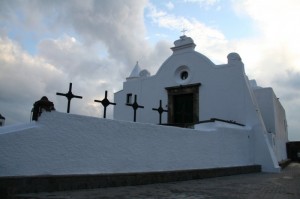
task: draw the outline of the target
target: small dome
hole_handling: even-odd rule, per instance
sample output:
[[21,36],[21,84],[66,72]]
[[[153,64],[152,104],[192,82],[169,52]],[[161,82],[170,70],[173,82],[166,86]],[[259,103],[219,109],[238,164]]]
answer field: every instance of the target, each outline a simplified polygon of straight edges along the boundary
[[228,65],[233,66],[241,66],[243,67],[244,65],[240,56],[238,53],[232,52],[233,53],[229,53],[227,57],[228,61]]
[[143,70],[139,73],[140,78],[141,77],[149,77],[150,76],[150,72],[148,70],[145,69]]
[[175,46],[171,48],[173,51],[189,48],[194,49],[196,45],[194,43],[193,39],[190,37],[188,37],[184,35],[179,37],[181,38],[180,39],[175,41],[174,44]]
[[184,35],[179,37],[181,38],[180,39],[175,41],[174,42],[175,47],[176,47],[192,43],[194,43],[193,39],[190,37],[188,37]]
[[233,52],[229,54],[228,53],[227,59],[228,57],[228,63],[232,61],[242,61],[242,60],[239,54],[234,52]]

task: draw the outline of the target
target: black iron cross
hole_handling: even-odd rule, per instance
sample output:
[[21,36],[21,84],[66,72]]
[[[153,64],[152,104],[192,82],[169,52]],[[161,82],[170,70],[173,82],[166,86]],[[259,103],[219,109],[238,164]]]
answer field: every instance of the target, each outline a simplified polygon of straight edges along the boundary
[[159,115],[159,124],[161,124],[162,117],[162,113],[164,112],[168,112],[168,110],[164,110],[162,107],[162,100],[160,100],[160,103],[159,108],[155,109],[157,108],[152,108],[152,110],[158,111]]
[[64,93],[56,93],[56,95],[65,96],[68,100],[68,102],[67,113],[71,112],[70,111],[70,107],[71,99],[74,98],[78,98],[82,99],[82,96],[77,96],[72,93],[72,83],[69,84],[69,89],[68,93],[62,94]]
[[138,105],[137,100],[137,95],[135,95],[134,98],[134,103],[132,104],[126,104],[127,106],[131,106],[133,108],[134,112],[134,122],[136,122],[136,110],[139,108],[144,108],[144,106],[142,106]]
[[98,102],[102,104],[104,108],[104,113],[103,118],[106,118],[106,107],[110,105],[116,105],[116,103],[114,103],[110,102],[107,98],[107,91],[105,91],[105,97],[102,101],[98,100],[94,100],[94,102]]

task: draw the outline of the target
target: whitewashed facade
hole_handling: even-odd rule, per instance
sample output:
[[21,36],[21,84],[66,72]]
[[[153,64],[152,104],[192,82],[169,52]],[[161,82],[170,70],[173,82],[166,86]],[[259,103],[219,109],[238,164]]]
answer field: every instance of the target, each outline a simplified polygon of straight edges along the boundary
[[133,111],[132,107],[125,105],[134,102],[134,96],[137,95],[137,103],[145,108],[136,109],[136,122],[151,123],[157,124],[159,121],[159,116],[158,112],[151,109],[159,107],[159,100],[162,100],[162,105],[169,113],[162,113],[162,123],[165,124],[181,126],[186,123],[193,128],[199,128],[205,124],[198,124],[199,121],[205,121],[215,118],[223,120],[236,122],[252,129],[255,138],[253,147],[256,151],[255,156],[259,162],[264,161],[263,151],[267,152],[275,165],[279,162],[286,159],[286,149],[285,145],[288,140],[287,133],[287,124],[284,109],[271,88],[262,88],[257,86],[254,80],[249,81],[244,69],[244,65],[240,56],[236,53],[231,53],[227,56],[228,60],[228,64],[217,65],[204,55],[194,50],[196,46],[191,38],[186,36],[182,36],[174,42],[175,46],[171,48],[173,53],[161,66],[155,75],[151,76],[137,64],[130,75],[123,84],[123,89],[115,94],[115,101],[118,105],[114,109],[114,119],[133,121]]

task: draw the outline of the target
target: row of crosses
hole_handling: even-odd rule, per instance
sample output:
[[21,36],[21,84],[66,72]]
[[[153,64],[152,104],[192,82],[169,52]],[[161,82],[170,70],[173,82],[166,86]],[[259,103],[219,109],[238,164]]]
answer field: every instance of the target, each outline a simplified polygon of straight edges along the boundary
[[[58,93],[57,91],[56,95],[63,96],[65,96],[66,97],[68,101],[67,112],[68,114],[70,111],[70,107],[71,101],[73,98],[77,98],[82,99],[82,96],[78,96],[73,94],[72,91],[72,83],[70,83],[69,86],[69,91],[66,93]],[[104,111],[103,118],[106,118],[106,110],[107,106],[112,105],[116,105],[116,103],[110,102],[107,98],[107,91],[105,91],[105,96],[103,100],[94,100],[94,102],[98,102],[101,103],[104,108]],[[138,108],[144,108],[144,106],[139,105],[137,102],[137,95],[135,95],[134,98],[134,102],[131,104],[127,104],[125,105],[130,106],[133,108],[134,112],[134,116],[133,121],[136,122],[136,112]],[[160,103],[158,108],[152,108],[152,110],[157,111],[159,114],[159,124],[161,124],[162,113],[164,112],[168,112],[168,111],[163,109],[162,104],[162,100],[160,100]]]

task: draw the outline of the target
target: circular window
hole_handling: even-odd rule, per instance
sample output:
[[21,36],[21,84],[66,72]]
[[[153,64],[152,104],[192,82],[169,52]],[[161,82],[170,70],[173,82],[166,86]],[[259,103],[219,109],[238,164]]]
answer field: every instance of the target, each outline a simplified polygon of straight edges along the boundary
[[182,71],[180,75],[180,77],[182,80],[186,80],[188,77],[188,72],[186,71]]
[[175,81],[179,84],[186,84],[190,82],[191,78],[192,75],[188,66],[184,65],[180,66],[175,70],[174,78],[175,76]]

